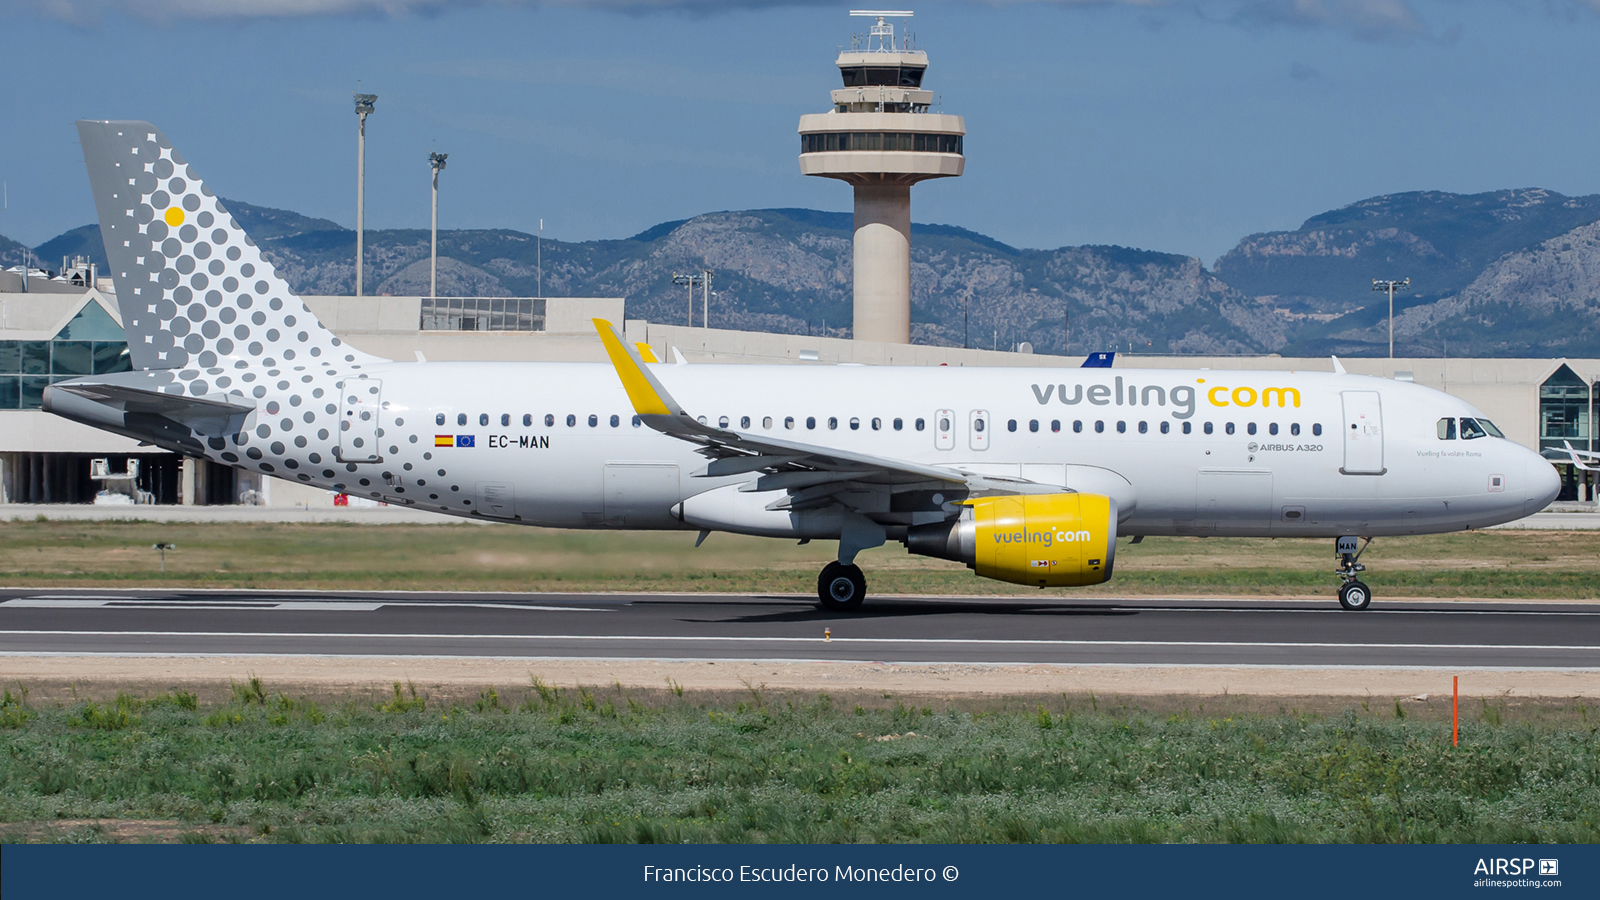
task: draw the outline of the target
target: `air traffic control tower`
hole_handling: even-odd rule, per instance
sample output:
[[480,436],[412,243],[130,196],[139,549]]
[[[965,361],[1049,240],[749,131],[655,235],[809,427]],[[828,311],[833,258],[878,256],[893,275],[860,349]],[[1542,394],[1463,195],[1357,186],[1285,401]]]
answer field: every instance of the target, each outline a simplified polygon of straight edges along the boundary
[[910,187],[921,180],[962,175],[964,120],[960,116],[929,113],[935,95],[922,86],[928,57],[905,37],[897,44],[889,18],[910,18],[911,11],[853,10],[850,15],[875,18],[863,50],[858,37],[849,51],[841,52],[836,62],[844,87],[831,92],[832,109],[826,113],[802,115],[799,124],[801,143],[800,166],[802,174],[843,180],[854,186],[854,339],[896,343],[910,343]]

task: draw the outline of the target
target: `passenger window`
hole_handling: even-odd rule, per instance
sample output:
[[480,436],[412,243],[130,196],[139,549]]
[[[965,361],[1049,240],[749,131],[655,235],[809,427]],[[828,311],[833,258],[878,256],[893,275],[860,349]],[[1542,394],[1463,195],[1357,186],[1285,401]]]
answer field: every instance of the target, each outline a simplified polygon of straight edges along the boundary
[[860,421],[858,417],[851,417],[849,424],[850,430],[854,431],[859,430],[860,425]]
[[837,417],[829,417],[828,422],[828,426],[830,430],[836,430],[838,426],[838,421]]
[[544,423],[546,427],[553,427],[555,423],[553,414],[547,414],[544,418]]
[[1118,420],[1117,425],[1117,431],[1120,435],[1120,433],[1126,433],[1126,422]]
[[637,428],[642,426],[642,418],[638,415],[633,415],[631,421],[633,427]]
[[572,427],[576,426],[577,422],[577,417],[573,414],[569,414],[566,418],[566,423],[568,427]]
[[609,417],[609,425],[614,428],[620,426],[620,417],[614,414]]
[[1188,434],[1192,433],[1192,422],[1185,421],[1182,426],[1182,434]]
[[594,414],[590,414],[588,417],[588,425],[591,427],[597,427],[598,423],[598,417]]
[[1476,439],[1488,436],[1487,431],[1482,428],[1477,421],[1471,418],[1464,417],[1460,419],[1460,434],[1462,440],[1469,440]]
[[881,430],[882,424],[881,418],[875,417],[871,420],[872,430],[877,431]]
[[1257,432],[1257,428],[1256,423],[1252,422],[1247,424],[1247,433],[1254,436]]
[[1235,434],[1235,424],[1231,422],[1225,424],[1225,432],[1230,435]]
[[531,414],[524,414],[522,418],[522,425],[525,427],[532,427],[532,418]]
[[1205,422],[1203,428],[1204,433],[1208,435],[1212,434],[1214,431],[1214,425],[1210,422]]
[[724,429],[728,428],[729,424],[729,418],[726,416],[721,416],[718,421],[718,427]]
[[1095,423],[1095,433],[1104,433],[1104,420],[1097,420]]
[[772,417],[768,416],[763,418],[762,423],[762,428],[770,430],[773,426],[773,421]]
[[785,417],[784,422],[784,428],[791,430],[794,428],[795,422],[794,417]]
[[467,426],[467,416],[464,412],[457,415],[457,422],[458,426]]
[[484,414],[480,414],[479,419],[480,426],[489,426],[489,415],[485,413]]
[[1312,425],[1312,434],[1315,436],[1322,436],[1322,427],[1319,422]]
[[1290,434],[1297,437],[1300,433],[1300,425],[1297,423],[1292,423],[1290,426]]
[[1160,425],[1160,432],[1163,434],[1168,434],[1170,430],[1171,423],[1167,421],[1163,421]]
[[893,429],[897,431],[903,430],[903,421],[900,417],[893,418],[892,425]]
[[698,416],[697,419],[698,423],[703,425],[707,423],[707,418],[704,416]]
[[751,420],[749,416],[743,416],[740,420],[740,427],[743,429],[748,429],[750,426]]
[[1146,421],[1141,421],[1138,425],[1138,431],[1140,434],[1144,434],[1148,432],[1148,425]]
[[1009,419],[1007,425],[1009,431],[1014,433],[1017,429],[1017,420],[1013,419]]
[[923,431],[925,427],[925,421],[921,418],[916,418],[914,425],[916,431]]
[[501,414],[501,427],[508,427],[510,424],[510,414]]
[[1034,433],[1038,432],[1039,428],[1039,420],[1030,420],[1029,425],[1029,431]]
[[1277,423],[1271,423],[1268,427],[1269,434],[1276,436],[1279,432],[1279,427]]
[[444,426],[446,418],[444,413],[440,413],[436,415],[436,426]]
[[941,418],[939,424],[939,430],[942,432],[949,432],[951,429],[951,423],[950,419],[946,417],[947,418]]
[[807,417],[805,422],[807,430],[814,430],[816,427],[816,421],[815,417]]
[[1437,431],[1438,439],[1443,440],[1456,440],[1456,420],[1452,417],[1438,419],[1437,426]]
[[1083,429],[1083,424],[1081,420],[1074,420],[1073,425],[1073,433],[1081,433]]

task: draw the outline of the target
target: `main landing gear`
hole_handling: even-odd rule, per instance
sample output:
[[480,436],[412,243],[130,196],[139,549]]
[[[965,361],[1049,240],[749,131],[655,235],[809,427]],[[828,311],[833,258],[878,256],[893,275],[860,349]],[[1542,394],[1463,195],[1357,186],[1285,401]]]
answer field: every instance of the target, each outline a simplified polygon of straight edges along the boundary
[[1339,558],[1339,567],[1335,571],[1342,583],[1338,593],[1339,604],[1346,610],[1361,611],[1369,608],[1372,598],[1371,590],[1367,585],[1358,579],[1358,573],[1365,571],[1366,567],[1357,561],[1373,540],[1369,538],[1357,549],[1357,536],[1342,536],[1336,539],[1336,553]]
[[866,581],[860,568],[853,564],[844,564],[834,561],[824,567],[818,578],[818,594],[821,608],[831,611],[851,611],[860,607],[866,595]]

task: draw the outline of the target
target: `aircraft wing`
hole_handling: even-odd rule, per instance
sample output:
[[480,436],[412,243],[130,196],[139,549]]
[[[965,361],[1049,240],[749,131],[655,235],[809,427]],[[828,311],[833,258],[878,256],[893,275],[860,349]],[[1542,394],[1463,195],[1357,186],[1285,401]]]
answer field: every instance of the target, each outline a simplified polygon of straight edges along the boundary
[[681,407],[610,323],[596,318],[595,325],[641,422],[658,432],[699,445],[699,452],[711,460],[700,477],[718,477],[750,473],[762,473],[743,490],[760,492],[786,490],[790,496],[773,508],[800,509],[826,505],[839,495],[875,489],[893,492],[921,488],[952,488],[973,494],[985,492],[1024,493],[1060,492],[1062,488],[1019,479],[974,474],[951,468],[859,453],[714,427],[697,419]]

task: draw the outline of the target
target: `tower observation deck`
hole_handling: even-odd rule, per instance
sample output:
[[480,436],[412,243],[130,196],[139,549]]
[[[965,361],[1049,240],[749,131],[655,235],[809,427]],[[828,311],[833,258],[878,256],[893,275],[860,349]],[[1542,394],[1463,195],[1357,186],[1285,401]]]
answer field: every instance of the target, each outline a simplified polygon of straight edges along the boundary
[[928,62],[926,52],[912,48],[909,36],[896,42],[893,25],[885,19],[912,17],[911,11],[852,10],[851,15],[875,18],[863,49],[859,38],[836,61],[844,86],[831,92],[832,107],[828,112],[801,116],[798,129],[801,139],[800,168],[803,175],[840,179],[854,186],[854,339],[895,343],[910,343],[910,187],[921,180],[962,175],[964,122],[961,116],[930,113],[935,94],[922,86]]

